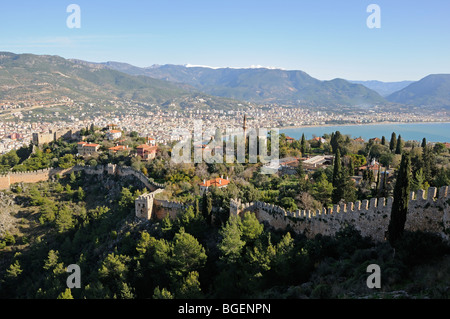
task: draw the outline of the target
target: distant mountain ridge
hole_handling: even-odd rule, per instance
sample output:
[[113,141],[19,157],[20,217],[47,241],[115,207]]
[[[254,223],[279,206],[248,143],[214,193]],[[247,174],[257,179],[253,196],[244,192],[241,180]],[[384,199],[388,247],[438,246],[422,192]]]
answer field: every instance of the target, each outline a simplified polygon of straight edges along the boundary
[[280,69],[257,67],[259,68],[216,68],[174,65],[161,65],[143,68],[136,67],[125,63],[107,62],[103,64],[109,68],[133,75],[142,75],[177,83],[185,83],[201,91],[212,95],[259,103],[273,103],[297,105],[302,104],[310,105],[335,106],[341,105],[348,106],[365,106],[386,103],[385,99],[376,92],[362,85],[351,83],[342,79],[336,79],[329,81],[321,81],[312,77],[303,71],[289,71]]
[[381,96],[386,97],[391,94],[404,88],[413,83],[414,83],[414,81],[410,81],[390,82],[385,82],[373,80],[369,80],[371,81],[349,81],[349,82],[363,85],[370,89],[375,91],[381,95]]
[[[342,108],[369,108],[377,106],[394,110],[399,108],[450,109],[450,74],[434,74],[415,82],[349,81],[339,78],[328,81],[322,81],[314,78],[302,71],[260,67],[242,68],[214,68],[198,66],[160,65],[143,68],[120,62],[95,63],[81,60],[70,60],[57,56],[25,54],[16,54],[8,52],[0,52],[0,100],[36,100],[49,100],[59,97],[68,97],[78,101],[92,101],[92,99],[113,100],[131,100],[177,108],[194,107],[221,109],[240,108],[242,103],[251,102],[261,104],[278,104],[282,105],[319,107],[330,110],[342,110]],[[383,94],[397,88],[401,89],[384,97],[375,90]]]
[[450,74],[433,74],[411,84],[403,89],[392,94],[387,97],[388,101],[410,105],[425,107],[442,107],[450,110]]
[[16,54],[8,52],[0,52],[0,100],[24,100],[47,101],[55,98],[68,97],[74,100],[88,102],[99,99],[108,101],[115,100],[130,100],[152,104],[169,105],[173,104],[185,106],[200,97],[209,100],[207,107],[216,108],[227,108],[229,100],[208,96],[191,88],[185,89],[173,83],[145,76],[133,76],[126,73],[108,68],[101,64],[78,60],[70,60],[57,56],[25,54]]

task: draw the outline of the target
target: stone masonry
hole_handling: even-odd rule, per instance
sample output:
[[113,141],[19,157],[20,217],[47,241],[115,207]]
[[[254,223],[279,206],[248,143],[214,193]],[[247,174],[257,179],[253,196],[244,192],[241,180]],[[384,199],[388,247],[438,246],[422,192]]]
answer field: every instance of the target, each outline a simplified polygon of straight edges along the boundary
[[[332,208],[314,211],[301,211],[289,212],[278,206],[260,202],[242,204],[240,200],[232,200],[230,204],[230,214],[241,215],[247,211],[253,212],[259,221],[267,223],[277,229],[285,229],[289,226],[294,232],[304,233],[307,237],[312,238],[317,234],[332,235],[347,225],[353,225],[364,236],[368,236],[377,241],[385,240],[391,213],[393,198],[374,198],[360,202],[336,205]],[[419,190],[417,194],[411,192],[405,229],[412,231],[423,231],[437,233],[446,239],[450,240],[450,201],[449,186],[439,188],[439,192],[433,186],[428,189],[426,198],[424,190]]]

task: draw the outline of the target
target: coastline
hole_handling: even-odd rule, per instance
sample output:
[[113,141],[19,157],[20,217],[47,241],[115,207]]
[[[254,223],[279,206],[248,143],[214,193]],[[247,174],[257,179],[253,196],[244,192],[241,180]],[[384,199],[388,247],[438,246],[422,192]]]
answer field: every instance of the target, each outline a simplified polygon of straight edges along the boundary
[[357,123],[335,124],[324,124],[312,125],[292,126],[288,126],[276,127],[281,130],[288,129],[313,128],[315,127],[319,127],[348,126],[357,126],[378,125],[400,125],[429,124],[449,124],[450,122],[450,121],[429,121],[407,122],[402,122],[382,121],[384,122],[362,123]]

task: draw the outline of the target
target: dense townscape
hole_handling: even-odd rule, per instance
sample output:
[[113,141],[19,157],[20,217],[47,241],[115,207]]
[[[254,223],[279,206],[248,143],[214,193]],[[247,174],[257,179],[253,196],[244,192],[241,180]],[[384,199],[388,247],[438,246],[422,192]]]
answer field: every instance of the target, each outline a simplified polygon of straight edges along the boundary
[[[78,116],[71,111],[66,113],[55,111],[45,115],[33,114],[37,111],[21,112],[19,107],[13,117],[1,118],[0,135],[0,154],[20,147],[31,142],[33,133],[45,133],[70,128],[77,130],[87,127],[92,124],[102,127],[110,123],[114,123],[129,132],[134,131],[138,132],[140,136],[151,136],[161,143],[166,144],[179,138],[181,129],[193,130],[194,120],[201,120],[206,134],[213,135],[216,128],[223,130],[242,127],[242,118],[246,114],[249,128],[275,128],[330,125],[335,124],[361,124],[392,123],[449,122],[450,118],[447,112],[428,114],[421,112],[414,113],[373,111],[373,110],[342,113],[326,111],[319,111],[308,108],[295,108],[272,105],[252,106],[246,109],[228,110],[164,110],[157,107],[153,110],[144,109],[142,103],[137,104],[130,102],[118,102],[113,104],[118,109],[117,114],[101,112],[91,115],[81,111]],[[29,116],[27,122],[23,118],[24,114]],[[71,103],[71,107],[77,110]]]

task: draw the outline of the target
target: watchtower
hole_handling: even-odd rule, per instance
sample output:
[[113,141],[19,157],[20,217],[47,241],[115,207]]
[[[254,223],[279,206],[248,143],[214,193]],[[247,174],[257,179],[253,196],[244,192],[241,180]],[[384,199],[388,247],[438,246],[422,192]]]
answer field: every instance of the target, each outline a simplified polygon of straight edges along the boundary
[[153,205],[154,195],[151,193],[147,193],[138,197],[135,201],[135,213],[136,217],[143,219],[150,220],[152,216]]

